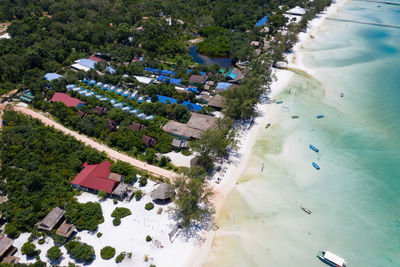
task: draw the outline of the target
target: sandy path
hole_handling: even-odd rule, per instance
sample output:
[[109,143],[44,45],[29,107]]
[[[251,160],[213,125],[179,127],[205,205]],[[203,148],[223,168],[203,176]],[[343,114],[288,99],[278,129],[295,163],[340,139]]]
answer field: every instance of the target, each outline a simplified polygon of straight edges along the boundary
[[86,136],[77,133],[48,118],[43,115],[32,110],[28,108],[18,106],[14,106],[12,109],[15,111],[28,115],[34,118],[38,119],[44,124],[52,127],[63,132],[64,133],[71,136],[87,145],[100,151],[104,152],[111,158],[115,160],[120,160],[128,163],[140,169],[145,170],[155,176],[169,178],[171,182],[178,176],[176,173],[154,166],[128,156],[110,148],[104,145],[94,141]]

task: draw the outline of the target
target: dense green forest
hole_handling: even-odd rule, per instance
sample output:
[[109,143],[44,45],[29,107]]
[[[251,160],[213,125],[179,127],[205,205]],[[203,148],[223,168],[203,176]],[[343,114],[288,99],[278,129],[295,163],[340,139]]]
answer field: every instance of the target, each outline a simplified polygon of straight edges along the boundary
[[[93,164],[104,160],[106,156],[84,145],[76,140],[40,123],[38,120],[34,120],[20,114],[6,110],[3,117],[5,125],[2,130],[1,141],[1,176],[2,180],[1,191],[7,194],[8,201],[0,205],[2,213],[7,222],[5,230],[10,237],[17,237],[21,231],[31,231],[34,225],[54,207],[65,207],[67,203],[74,202],[74,197],[77,192],[70,186],[70,181],[82,168],[83,162],[87,161]],[[71,212],[75,218],[79,218],[76,212]]]

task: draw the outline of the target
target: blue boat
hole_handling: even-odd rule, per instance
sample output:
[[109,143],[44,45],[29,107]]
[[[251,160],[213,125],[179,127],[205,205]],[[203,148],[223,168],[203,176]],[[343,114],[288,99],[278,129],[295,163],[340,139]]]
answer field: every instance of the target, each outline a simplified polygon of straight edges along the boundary
[[319,149],[314,146],[311,144],[310,143],[309,147],[316,152],[319,152]]
[[282,104],[284,102],[281,100],[277,101],[276,100],[276,104]]
[[320,170],[320,167],[314,162],[312,162],[312,165],[315,169]]
[[327,251],[321,251],[317,256],[320,260],[330,266],[335,267],[346,267],[346,261],[342,258],[336,255],[331,252]]
[[321,114],[320,114],[316,116],[318,119],[323,118],[325,116]]

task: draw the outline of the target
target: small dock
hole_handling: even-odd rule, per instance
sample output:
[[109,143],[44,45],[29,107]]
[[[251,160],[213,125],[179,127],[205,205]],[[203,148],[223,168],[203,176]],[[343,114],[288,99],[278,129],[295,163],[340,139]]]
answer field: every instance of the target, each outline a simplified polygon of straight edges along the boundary
[[348,19],[334,18],[328,17],[325,19],[329,20],[343,22],[355,23],[362,24],[377,26],[386,27],[391,28],[400,29],[400,25],[396,25],[386,24],[370,22],[362,21]]

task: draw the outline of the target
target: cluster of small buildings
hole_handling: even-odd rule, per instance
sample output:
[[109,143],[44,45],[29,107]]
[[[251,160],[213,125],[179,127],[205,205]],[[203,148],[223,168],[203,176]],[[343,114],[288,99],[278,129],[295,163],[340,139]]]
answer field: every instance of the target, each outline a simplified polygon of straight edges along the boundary
[[[92,55],[87,59],[85,58],[74,61],[74,64],[71,65],[71,69],[76,71],[80,71],[81,70],[86,72],[90,70],[95,70],[96,64],[98,63],[105,62],[105,60],[100,56],[102,55]],[[105,71],[111,74],[115,74],[117,72],[116,71],[113,67],[109,66],[108,65],[105,69]],[[101,74],[103,73],[98,73]]]
[[65,211],[64,210],[59,208],[60,207],[54,207],[47,215],[47,216],[37,223],[36,226],[38,230],[45,231],[49,233],[52,233],[53,229],[57,229],[56,234],[61,236],[67,239],[72,235],[75,230],[75,226],[72,224],[68,223],[64,216],[65,215]]

